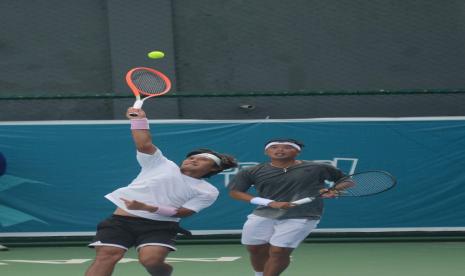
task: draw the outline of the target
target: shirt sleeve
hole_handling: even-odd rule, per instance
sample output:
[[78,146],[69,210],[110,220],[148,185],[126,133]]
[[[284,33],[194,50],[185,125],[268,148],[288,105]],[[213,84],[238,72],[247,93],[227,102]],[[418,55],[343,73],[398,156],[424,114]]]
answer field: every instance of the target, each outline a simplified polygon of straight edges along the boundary
[[328,172],[329,176],[327,180],[328,180],[336,182],[342,178],[346,176],[343,172],[335,167],[332,166],[328,166]]
[[248,190],[254,183],[251,173],[248,170],[244,169],[245,170],[240,170],[232,179],[228,184],[227,188],[231,191],[239,191],[244,192]]
[[157,149],[154,154],[148,154],[137,151],[136,157],[138,162],[142,169],[146,168],[150,168],[158,165],[166,161],[167,159],[163,154],[160,149],[157,148]]
[[185,208],[195,211],[197,213],[203,209],[207,208],[208,207],[214,203],[218,197],[219,193],[219,191],[215,188],[211,186],[212,187],[208,187],[208,189],[204,189],[197,195],[193,198],[184,203],[182,207]]

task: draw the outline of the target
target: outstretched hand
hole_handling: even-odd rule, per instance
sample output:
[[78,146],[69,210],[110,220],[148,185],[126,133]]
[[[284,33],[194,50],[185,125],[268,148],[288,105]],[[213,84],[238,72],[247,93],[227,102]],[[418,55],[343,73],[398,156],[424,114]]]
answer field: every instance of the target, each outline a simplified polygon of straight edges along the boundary
[[120,198],[125,204],[127,209],[132,210],[141,210],[145,211],[154,212],[158,210],[158,207],[152,206],[136,200],[130,200],[122,198]]

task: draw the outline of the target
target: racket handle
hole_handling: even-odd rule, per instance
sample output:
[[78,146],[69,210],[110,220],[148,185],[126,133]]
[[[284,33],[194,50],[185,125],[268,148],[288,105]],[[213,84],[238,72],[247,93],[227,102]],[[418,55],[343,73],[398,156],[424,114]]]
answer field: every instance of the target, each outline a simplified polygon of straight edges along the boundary
[[306,198],[305,198],[291,202],[292,204],[296,205],[300,205],[312,202],[315,198],[313,197],[308,197]]
[[143,104],[143,100],[136,100],[133,106],[133,108],[140,109],[141,109],[141,108]]
[[[143,105],[143,101],[138,99],[138,101],[137,99],[133,105],[133,108],[140,109],[141,109],[142,105]],[[130,116],[135,117],[139,115],[136,113],[129,113]]]

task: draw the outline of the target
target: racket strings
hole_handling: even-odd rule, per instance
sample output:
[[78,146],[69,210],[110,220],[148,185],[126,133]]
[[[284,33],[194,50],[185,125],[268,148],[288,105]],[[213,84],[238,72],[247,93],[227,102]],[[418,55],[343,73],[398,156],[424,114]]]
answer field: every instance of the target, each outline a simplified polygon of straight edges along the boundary
[[354,185],[345,189],[341,192],[341,196],[360,196],[376,194],[384,191],[389,189],[395,185],[395,181],[392,176],[388,174],[377,172],[370,173],[365,173],[353,175],[350,179],[354,184]]
[[164,79],[157,75],[149,71],[140,70],[132,73],[131,78],[132,81],[135,86],[140,92],[142,94],[154,95],[159,94],[165,92],[167,85]]

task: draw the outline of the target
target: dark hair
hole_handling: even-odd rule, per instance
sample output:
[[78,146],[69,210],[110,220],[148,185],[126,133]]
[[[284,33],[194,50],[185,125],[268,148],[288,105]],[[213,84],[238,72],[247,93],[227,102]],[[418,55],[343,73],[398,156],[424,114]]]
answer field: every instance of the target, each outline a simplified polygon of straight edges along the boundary
[[209,149],[202,148],[189,152],[186,156],[186,158],[196,154],[207,153],[212,154],[218,157],[221,161],[221,162],[220,166],[217,166],[220,170],[210,172],[202,177],[203,178],[207,178],[211,176],[215,175],[227,169],[236,167],[238,166],[237,161],[233,156],[226,154],[219,153]]
[[265,148],[269,143],[276,142],[290,142],[296,144],[300,147],[303,148],[305,145],[301,142],[297,140],[289,138],[276,138],[269,140],[265,143]]

